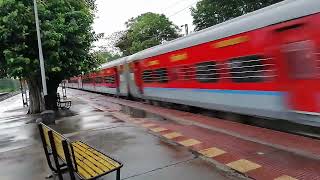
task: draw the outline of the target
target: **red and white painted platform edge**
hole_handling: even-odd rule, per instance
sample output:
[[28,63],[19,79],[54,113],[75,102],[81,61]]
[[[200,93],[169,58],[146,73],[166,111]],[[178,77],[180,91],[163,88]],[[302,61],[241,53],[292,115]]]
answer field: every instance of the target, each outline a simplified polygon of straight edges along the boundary
[[[86,101],[92,106],[101,110],[108,111],[116,118],[138,125],[167,140],[186,147],[204,157],[225,165],[251,178],[256,179],[296,180],[297,179],[316,180],[320,179],[320,141],[304,137],[262,128],[249,126],[234,122],[226,121],[200,115],[148,105],[141,103],[94,94],[86,92],[73,90],[72,92],[79,98]],[[159,121],[148,118],[133,118],[128,115],[118,112],[122,108],[114,104],[123,105],[147,111],[148,112],[160,115],[165,118],[176,121]]]

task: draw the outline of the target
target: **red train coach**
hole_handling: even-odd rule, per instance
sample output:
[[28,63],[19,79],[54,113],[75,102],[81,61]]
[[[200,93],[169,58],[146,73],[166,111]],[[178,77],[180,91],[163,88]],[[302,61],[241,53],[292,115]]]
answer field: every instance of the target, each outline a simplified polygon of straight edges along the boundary
[[113,67],[114,68],[106,68],[99,72],[95,78],[95,85],[96,91],[101,92],[112,94],[116,94],[117,92],[118,82],[117,73],[117,69]]
[[288,0],[212,27],[190,35],[143,51],[122,59],[115,63],[105,65],[118,69],[122,67],[122,76],[119,72],[119,87],[127,87],[127,94],[139,98],[182,104],[229,112],[280,119],[285,119],[307,124],[318,124],[320,120],[320,85],[319,80],[320,54],[320,1]]

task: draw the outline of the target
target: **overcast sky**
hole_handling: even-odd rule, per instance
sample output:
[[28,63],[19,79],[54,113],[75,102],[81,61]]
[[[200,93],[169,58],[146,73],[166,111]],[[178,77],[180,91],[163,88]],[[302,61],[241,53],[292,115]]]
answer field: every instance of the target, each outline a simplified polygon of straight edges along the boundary
[[[125,22],[132,17],[135,17],[143,13],[149,12],[162,13],[166,15],[175,24],[179,26],[187,23],[190,27],[190,30],[193,30],[192,21],[192,17],[190,11],[190,7],[195,5],[200,0],[97,0],[97,4],[98,10],[97,17],[94,24],[94,30],[98,33],[105,33],[106,36],[111,34],[114,32],[125,29]],[[103,46],[103,41],[98,44]]]

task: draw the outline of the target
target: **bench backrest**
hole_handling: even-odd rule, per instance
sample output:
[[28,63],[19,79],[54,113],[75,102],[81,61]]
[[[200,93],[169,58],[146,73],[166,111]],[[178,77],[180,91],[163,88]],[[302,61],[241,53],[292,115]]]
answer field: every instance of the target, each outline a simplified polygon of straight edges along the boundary
[[59,93],[57,93],[57,102],[61,102],[61,98]]
[[53,140],[56,151],[60,158],[65,159],[65,156],[63,150],[62,141],[65,140],[66,140],[63,136],[58,133],[57,133],[47,126],[43,124],[41,124],[43,132],[43,134],[45,138],[46,146],[49,147],[52,151],[52,146],[50,140],[49,134],[53,133],[52,134]]
[[[75,169],[77,168],[76,166],[74,153],[73,148],[71,145],[71,144],[67,138],[62,135],[46,125],[42,123],[39,123],[39,128],[40,134],[43,144],[43,146],[47,148],[47,150],[51,150],[54,156],[56,154],[58,157],[66,162],[67,161],[71,161]],[[66,157],[65,152],[67,152],[68,153]],[[47,151],[46,154],[48,153]]]

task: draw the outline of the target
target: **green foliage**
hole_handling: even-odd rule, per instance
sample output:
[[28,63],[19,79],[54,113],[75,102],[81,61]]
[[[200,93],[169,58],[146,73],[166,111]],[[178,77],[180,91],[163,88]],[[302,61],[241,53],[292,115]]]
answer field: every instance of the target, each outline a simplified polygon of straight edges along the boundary
[[[96,40],[98,36],[93,31],[91,26],[94,19],[94,0],[47,0],[45,1],[38,1],[38,6],[42,40],[46,71],[48,83],[52,82],[57,83],[66,78],[81,74],[95,68],[99,63],[98,59],[90,51],[92,42]],[[1,0],[0,7],[0,75],[12,77],[22,77],[28,79],[34,79],[38,78],[40,73],[38,55],[38,49],[32,0]]]
[[20,84],[18,80],[10,79],[0,79],[0,92],[9,92],[16,91],[20,88],[19,87]]
[[102,60],[100,60],[104,63],[108,62],[121,58],[122,56],[116,53],[112,53],[107,51],[102,51],[98,52],[99,55]]
[[104,42],[105,42],[102,46],[98,47],[102,50],[99,50],[103,52],[105,51],[109,52],[113,54],[120,54],[120,49],[117,47],[116,46],[117,44],[120,40],[127,32],[128,31],[116,31],[109,35],[105,37],[104,38]]
[[282,1],[283,0],[264,0],[260,1],[254,0],[202,0],[197,3],[196,8],[191,8],[191,13],[193,17],[193,24],[196,26],[195,29],[197,31],[204,29],[223,22],[234,18],[242,15],[259,9]]
[[121,50],[124,55],[130,55],[140,51],[160,44],[166,41],[169,41],[178,38],[180,29],[169,20],[165,15],[161,14],[151,13],[150,12],[141,15],[135,18],[129,19],[126,23],[128,29],[120,38],[116,45]]
[[17,91],[15,90],[17,89],[12,88],[0,88],[0,93],[4,93]]

